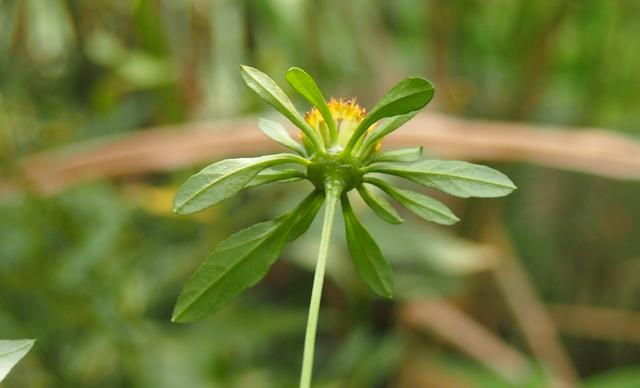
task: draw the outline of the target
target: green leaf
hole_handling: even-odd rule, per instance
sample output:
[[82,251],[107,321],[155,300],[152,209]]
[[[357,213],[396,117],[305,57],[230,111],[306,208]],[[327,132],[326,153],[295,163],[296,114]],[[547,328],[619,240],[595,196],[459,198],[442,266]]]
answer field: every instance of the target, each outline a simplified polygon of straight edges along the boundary
[[28,353],[36,341],[32,339],[27,339],[25,340],[0,340],[0,382],[4,379],[14,366]]
[[510,193],[517,188],[508,177],[497,170],[484,166],[458,161],[425,160],[411,165],[398,165],[390,163],[372,165],[365,170],[369,172],[379,172],[399,176],[426,186],[436,188],[449,194],[463,198],[474,197],[501,197]]
[[305,177],[304,173],[298,170],[290,168],[281,169],[273,168],[266,168],[266,169],[257,174],[249,183],[245,185],[245,188],[249,188],[275,182],[284,183],[292,182],[301,180]]
[[318,109],[328,126],[331,134],[331,140],[335,140],[337,133],[336,126],[333,118],[331,115],[324,96],[313,78],[306,72],[302,69],[297,67],[292,67],[287,71],[286,78],[290,85],[308,101]]
[[418,111],[414,111],[404,115],[401,115],[389,118],[377,126],[375,128],[372,132],[367,134],[362,144],[360,154],[365,155],[374,147],[377,142],[403,125],[414,117]]
[[314,191],[293,210],[275,220],[260,223],[242,230],[220,243],[189,280],[182,291],[174,310],[172,318],[173,322],[185,322],[199,319],[220,309],[248,288],[259,282],[266,274],[288,241],[304,232],[317,212],[323,200],[322,194]]
[[270,166],[280,164],[298,162],[301,158],[291,154],[275,154],[253,158],[246,158],[228,159],[217,162],[205,168],[188,179],[179,189],[174,200],[174,212],[181,214],[190,214],[211,206],[236,194],[261,171]]
[[351,149],[370,126],[382,118],[403,115],[420,110],[432,99],[434,92],[434,87],[430,82],[422,78],[416,77],[411,77],[405,79],[394,86],[370,112],[360,124],[356,130],[346,149]]
[[241,71],[242,77],[247,85],[258,94],[258,96],[271,105],[305,133],[308,137],[318,145],[320,144],[318,136],[304,120],[298,112],[293,104],[287,96],[277,84],[270,77],[258,70],[252,67],[241,65]]
[[405,222],[396,211],[390,203],[383,198],[377,196],[368,190],[364,185],[360,185],[357,189],[361,196],[365,202],[379,217],[388,222],[392,224],[399,224]]
[[452,225],[460,220],[442,203],[432,198],[422,194],[411,191],[396,188],[381,180],[370,177],[366,177],[365,182],[373,184],[380,188],[401,204],[414,213],[425,220],[445,225]]
[[262,278],[279,255],[285,243],[285,234],[280,232],[281,221],[267,221],[244,229],[228,238],[219,245],[191,277],[185,286],[176,304],[172,318],[173,322],[186,322],[201,318],[221,308],[249,287],[253,286]]
[[400,149],[385,152],[378,155],[373,156],[368,162],[369,164],[373,163],[394,162],[402,162],[400,163],[414,162],[421,159],[423,152],[423,148],[422,146],[416,147]]
[[279,123],[275,121],[270,120],[263,118],[258,118],[258,124],[260,129],[264,133],[270,138],[283,146],[292,150],[302,156],[306,155],[304,147],[299,143],[294,140],[283,126]]
[[343,195],[341,200],[345,224],[347,241],[350,253],[357,271],[362,278],[374,292],[383,297],[388,298],[392,298],[393,280],[393,276],[391,268],[381,252],[375,241],[358,220],[352,208],[346,195]]
[[314,192],[311,196],[311,200],[308,200],[305,204],[304,211],[291,221],[291,228],[288,233],[287,241],[290,242],[295,240],[305,233],[309,228],[316,216],[325,199],[325,195],[319,192]]

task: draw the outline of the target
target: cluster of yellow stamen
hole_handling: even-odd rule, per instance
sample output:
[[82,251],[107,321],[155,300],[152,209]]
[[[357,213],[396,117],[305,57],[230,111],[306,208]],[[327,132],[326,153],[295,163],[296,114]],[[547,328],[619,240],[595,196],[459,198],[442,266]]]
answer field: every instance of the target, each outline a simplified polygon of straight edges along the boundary
[[[327,104],[329,111],[335,122],[337,133],[337,141],[339,145],[345,146],[348,142],[356,129],[366,116],[366,109],[360,106],[357,102],[356,98],[344,99],[342,98],[338,99],[332,98]],[[322,115],[318,109],[314,107],[305,114],[305,120],[312,128],[318,132],[328,144],[330,137],[330,131]],[[367,134],[375,127],[375,123],[367,130]]]

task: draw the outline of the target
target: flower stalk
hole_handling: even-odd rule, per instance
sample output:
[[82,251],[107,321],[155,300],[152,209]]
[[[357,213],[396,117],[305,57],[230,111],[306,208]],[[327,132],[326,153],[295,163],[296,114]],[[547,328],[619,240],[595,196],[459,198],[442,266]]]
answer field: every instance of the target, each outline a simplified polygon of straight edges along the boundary
[[225,159],[212,164],[191,177],[181,186],[174,200],[174,212],[182,214],[190,214],[212,206],[234,195],[243,189],[274,182],[309,181],[315,189],[295,208],[273,220],[247,227],[220,243],[186,284],[175,306],[172,318],[173,322],[186,322],[204,317],[222,308],[245,290],[260,281],[278,258],[285,245],[305,233],[325,201],[325,212],[309,307],[299,388],[310,388],[311,384],[319,313],[333,223],[339,200],[344,220],[347,244],[356,271],[373,292],[385,299],[393,296],[393,276],[391,267],[373,237],[360,222],[350,202],[348,193],[355,190],[376,215],[393,225],[404,222],[391,203],[369,190],[367,185],[376,187],[420,218],[443,225],[450,225],[460,220],[444,204],[426,195],[397,187],[381,179],[379,175],[391,175],[459,197],[502,197],[514,190],[515,186],[505,175],[488,167],[457,161],[422,160],[422,146],[379,153],[382,139],[408,121],[432,99],[434,92],[433,85],[425,79],[414,77],[406,78],[391,89],[369,113],[353,99],[332,99],[327,102],[314,79],[301,68],[291,68],[285,77],[291,86],[313,106],[303,117],[279,86],[265,74],[252,67],[242,66],[242,75],[248,86],[301,130],[300,142],[294,140],[280,123],[264,119],[259,119],[259,127],[267,136],[293,152],[250,158]]
[[326,271],[326,265],[335,212],[342,188],[339,182],[327,182],[325,190],[326,196],[325,211],[320,243],[313,283],[306,329],[300,383],[300,388],[309,388],[311,384],[318,320],[324,280]]

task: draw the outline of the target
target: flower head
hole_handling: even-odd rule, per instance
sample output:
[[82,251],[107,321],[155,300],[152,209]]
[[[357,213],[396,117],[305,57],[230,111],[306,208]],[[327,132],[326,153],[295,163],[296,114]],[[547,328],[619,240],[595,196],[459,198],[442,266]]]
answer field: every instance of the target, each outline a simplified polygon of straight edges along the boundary
[[[366,117],[366,109],[359,105],[356,98],[351,98],[347,99],[341,98],[331,98],[326,104],[330,114],[334,121],[337,133],[337,145],[344,148],[350,140],[358,126]],[[320,134],[325,142],[329,142],[331,137],[330,132],[330,128],[318,108],[313,107],[305,113],[304,119],[312,128]],[[376,123],[367,128],[366,134],[370,133],[376,127]],[[376,146],[376,150],[379,150],[379,141]],[[304,135],[302,135],[303,142],[305,140]]]
[[287,243],[297,238],[306,231],[325,201],[325,213],[310,305],[300,387],[310,387],[316,329],[325,269],[334,216],[340,203],[344,220],[346,240],[356,270],[373,291],[382,297],[391,298],[393,289],[392,270],[375,241],[360,222],[351,206],[348,194],[355,189],[370,208],[385,221],[394,224],[403,223],[402,218],[388,201],[369,190],[368,186],[376,186],[422,219],[447,225],[457,222],[458,218],[443,204],[423,194],[395,187],[379,178],[380,174],[393,175],[461,197],[494,197],[506,195],[515,188],[512,182],[499,172],[483,166],[453,161],[421,160],[422,146],[377,153],[381,139],[412,118],[433,96],[433,85],[422,78],[408,78],[395,85],[369,113],[353,99],[331,99],[328,103],[313,78],[302,69],[291,68],[285,78],[312,106],[303,118],[286,95],[271,78],[254,68],[242,66],[242,74],[248,86],[302,131],[302,144],[294,140],[283,126],[275,121],[259,119],[259,127],[267,136],[294,152],[255,157],[222,160],[207,167],[187,180],[179,190],[174,201],[174,211],[189,214],[213,205],[235,194],[244,188],[272,182],[284,182],[306,179],[315,187],[295,208],[275,219],[245,228],[222,242],[205,261],[185,286],[175,307],[172,321],[188,321],[203,317],[223,307],[247,288],[256,284],[267,272]]
[[[434,86],[425,79],[414,77],[407,78],[396,85],[368,112],[358,104],[355,98],[326,100],[313,78],[300,68],[291,68],[286,75],[287,82],[311,104],[311,108],[303,117],[279,86],[265,74],[254,68],[243,65],[241,74],[248,86],[296,126],[302,133],[302,145],[292,138],[281,123],[264,119],[259,119],[259,127],[268,136],[293,152],[254,157],[222,160],[207,167],[187,180],[177,193],[174,202],[174,212],[189,214],[216,204],[246,188],[267,183],[309,180],[315,189],[293,210],[274,220],[247,228],[221,243],[220,251],[214,252],[186,286],[174,312],[174,320],[189,320],[201,317],[220,308],[247,287],[256,283],[276,258],[286,243],[300,236],[308,227],[325,199],[333,208],[338,200],[342,205],[349,247],[357,270],[374,292],[385,297],[391,297],[392,285],[390,268],[373,239],[359,222],[349,202],[348,193],[355,189],[370,208],[385,221],[395,224],[404,222],[397,211],[386,199],[371,191],[369,187],[376,187],[419,217],[432,222],[447,225],[457,222],[458,218],[442,203],[421,193],[396,187],[382,179],[379,175],[392,175],[460,197],[498,197],[506,195],[515,189],[513,183],[502,173],[487,167],[458,161],[422,160],[422,147],[414,147],[378,153],[381,140],[408,121],[432,99]],[[241,266],[255,266],[255,273]],[[241,268],[238,272],[224,270],[228,268]],[[241,279],[232,278],[242,274],[248,275]],[[202,290],[203,285],[213,285],[206,289]],[[231,254],[236,249],[238,258]]]

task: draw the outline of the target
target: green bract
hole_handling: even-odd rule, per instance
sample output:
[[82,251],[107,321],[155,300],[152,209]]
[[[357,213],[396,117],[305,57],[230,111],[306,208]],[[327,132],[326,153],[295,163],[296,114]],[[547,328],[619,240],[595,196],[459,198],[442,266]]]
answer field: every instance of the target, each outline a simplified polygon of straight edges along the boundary
[[365,184],[375,186],[412,212],[425,220],[446,225],[454,224],[458,219],[444,204],[423,194],[396,187],[381,179],[381,175],[392,175],[460,197],[501,197],[517,188],[505,175],[489,167],[457,161],[422,160],[422,146],[379,153],[381,140],[409,120],[430,101],[434,93],[433,85],[425,79],[414,77],[405,79],[392,88],[368,114],[352,99],[327,101],[311,76],[300,68],[291,68],[286,75],[288,83],[313,106],[304,117],[298,112],[289,98],[273,80],[255,68],[242,66],[241,73],[247,85],[301,130],[301,142],[296,141],[280,123],[264,119],[259,119],[259,127],[267,136],[294,152],[250,158],[227,159],[212,164],[188,179],[179,190],[174,200],[174,212],[188,214],[204,209],[232,196],[244,188],[275,182],[289,182],[306,178],[315,188],[297,207],[274,220],[253,225],[221,242],[186,284],[175,307],[173,320],[182,322],[201,318],[219,309],[262,279],[280,254],[286,244],[303,234],[313,220],[322,204],[326,202],[325,217],[312,294],[305,346],[301,387],[309,387],[318,313],[331,226],[337,202],[341,202],[348,245],[357,272],[375,293],[390,299],[393,292],[393,280],[391,268],[374,239],[359,221],[346,194],[355,189],[370,208],[385,221],[394,224],[402,223],[403,219],[389,202],[371,191]]

